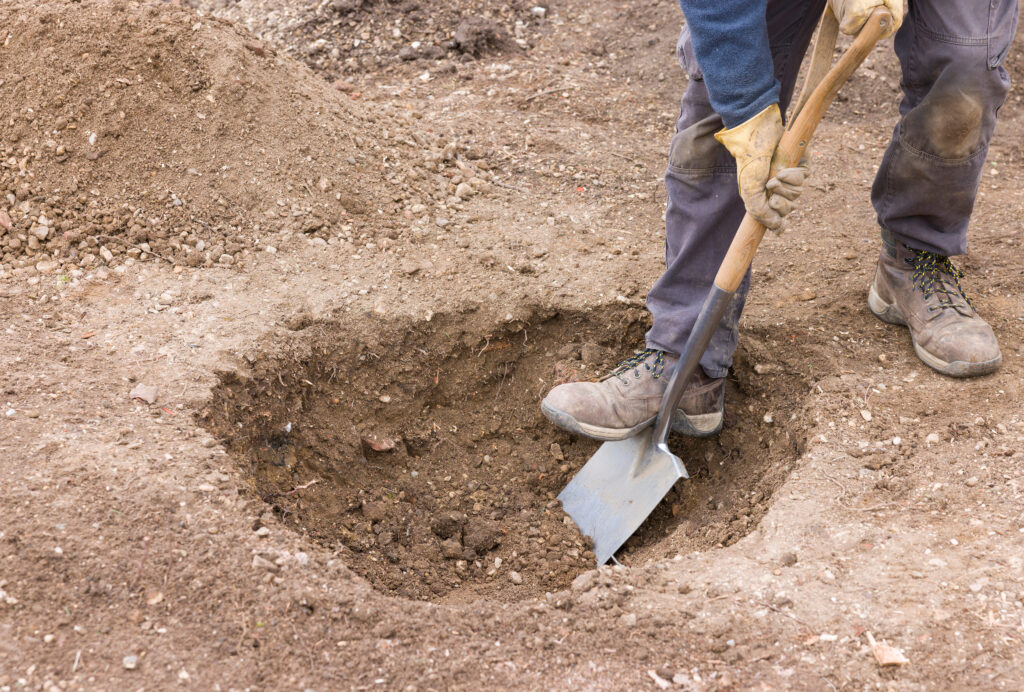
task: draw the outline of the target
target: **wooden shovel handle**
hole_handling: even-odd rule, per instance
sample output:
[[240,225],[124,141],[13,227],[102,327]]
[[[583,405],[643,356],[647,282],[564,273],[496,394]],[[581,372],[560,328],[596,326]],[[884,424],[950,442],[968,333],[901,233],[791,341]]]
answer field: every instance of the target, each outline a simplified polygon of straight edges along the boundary
[[[814,131],[841,87],[851,76],[881,38],[885,36],[893,18],[887,9],[879,8],[874,11],[852,44],[825,76],[807,99],[781,138],[776,155],[777,168],[795,167],[804,156]],[[716,276],[714,283],[719,288],[731,293],[737,289],[748,269],[766,230],[762,224],[746,213],[743,219]]]

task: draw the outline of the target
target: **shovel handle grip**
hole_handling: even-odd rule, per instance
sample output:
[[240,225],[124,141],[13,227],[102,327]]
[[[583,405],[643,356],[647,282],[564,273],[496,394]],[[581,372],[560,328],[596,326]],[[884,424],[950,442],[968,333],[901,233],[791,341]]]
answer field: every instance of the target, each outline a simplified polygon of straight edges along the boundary
[[[784,132],[777,149],[776,160],[779,168],[794,167],[804,157],[814,131],[841,87],[849,78],[872,50],[877,42],[886,35],[893,19],[886,8],[878,8],[872,14],[851,45],[828,72],[803,104],[796,116]],[[749,267],[766,230],[763,225],[747,214],[741,223],[715,278],[715,286],[730,293],[737,289]]]

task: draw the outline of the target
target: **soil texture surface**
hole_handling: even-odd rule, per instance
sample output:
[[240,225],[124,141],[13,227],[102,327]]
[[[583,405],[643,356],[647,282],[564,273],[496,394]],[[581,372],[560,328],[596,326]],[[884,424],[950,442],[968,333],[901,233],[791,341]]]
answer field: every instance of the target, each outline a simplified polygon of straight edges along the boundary
[[[647,689],[715,690],[1024,689],[1024,437],[1021,269],[1024,110],[1016,87],[1002,108],[963,258],[965,290],[999,336],[1004,364],[993,376],[961,382],[934,374],[916,358],[907,331],[875,320],[865,301],[880,242],[868,190],[898,114],[899,70],[889,41],[878,47],[833,104],[812,145],[812,178],[786,235],[767,239],[758,254],[719,437],[669,440],[690,471],[609,565],[594,570],[593,553],[555,498],[598,446],[553,428],[540,413],[539,400],[557,382],[599,378],[643,344],[646,293],[663,266],[664,167],[686,75],[674,57],[682,17],[674,3],[544,3],[231,0],[11,0],[0,4],[0,529],[0,690]],[[1006,60],[1011,72],[1024,66],[1019,40]]]

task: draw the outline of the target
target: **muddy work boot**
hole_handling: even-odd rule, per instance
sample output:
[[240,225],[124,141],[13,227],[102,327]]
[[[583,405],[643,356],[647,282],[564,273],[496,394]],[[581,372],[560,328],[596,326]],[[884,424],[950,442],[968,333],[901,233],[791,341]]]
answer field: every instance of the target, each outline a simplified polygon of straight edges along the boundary
[[[556,425],[571,432],[602,441],[621,440],[634,435],[653,423],[672,372],[678,360],[677,356],[661,351],[646,349],[620,363],[606,378],[598,382],[574,382],[555,386],[542,401],[541,408],[546,417]],[[672,429],[682,434],[695,437],[706,437],[716,434],[722,427],[724,404],[724,378],[709,378],[699,367],[686,388],[673,418]]]
[[993,372],[1001,365],[1001,353],[992,328],[977,313],[961,287],[962,272],[954,266],[946,256],[910,248],[883,231],[883,247],[868,297],[868,305],[873,314],[885,322],[908,326],[916,353],[922,361],[939,372],[954,377],[971,377]]

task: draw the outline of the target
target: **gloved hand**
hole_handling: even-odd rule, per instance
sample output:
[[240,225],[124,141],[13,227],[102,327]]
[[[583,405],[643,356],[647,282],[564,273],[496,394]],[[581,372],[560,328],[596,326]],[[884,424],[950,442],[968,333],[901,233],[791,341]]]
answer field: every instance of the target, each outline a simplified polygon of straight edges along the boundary
[[879,7],[886,7],[892,15],[893,21],[886,36],[893,34],[901,25],[904,17],[905,9],[904,0],[829,0],[829,4],[838,21],[841,33],[855,36],[865,24],[872,11]]
[[784,129],[778,104],[773,104],[749,120],[733,128],[719,131],[714,135],[729,151],[737,161],[737,174],[739,191],[748,213],[770,230],[780,232],[785,217],[793,210],[802,190],[807,171],[806,162],[801,162],[800,166],[779,170],[774,178],[770,176],[773,159]]

